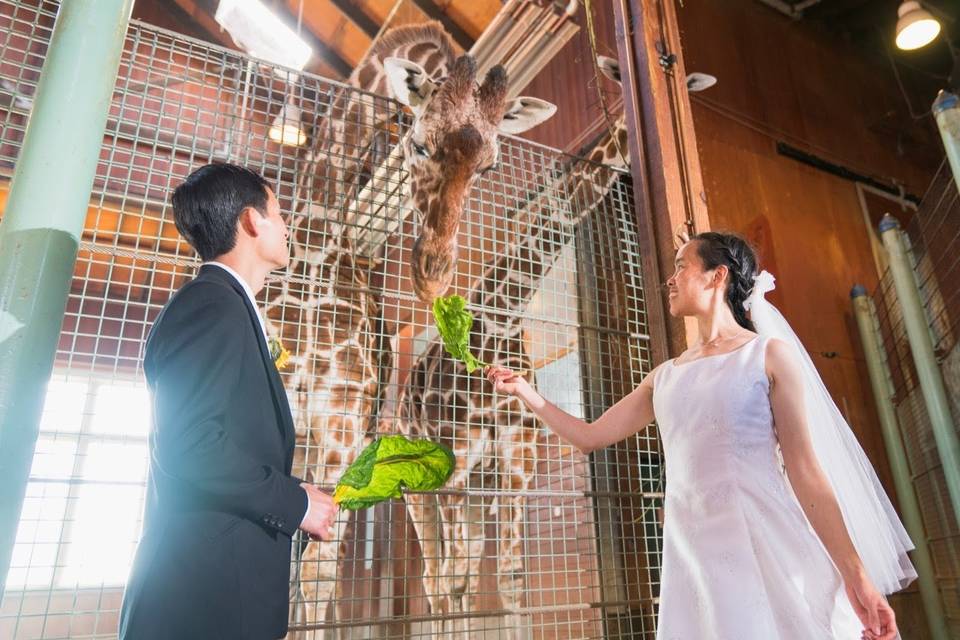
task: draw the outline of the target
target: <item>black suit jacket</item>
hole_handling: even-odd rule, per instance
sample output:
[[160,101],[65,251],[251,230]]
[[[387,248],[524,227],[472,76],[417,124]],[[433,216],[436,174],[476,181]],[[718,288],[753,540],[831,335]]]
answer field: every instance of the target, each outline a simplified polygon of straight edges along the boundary
[[286,395],[269,353],[254,309],[238,281],[220,267],[207,265],[167,303],[154,325],[147,342],[143,367],[153,398],[153,429],[150,442],[151,463],[142,535],[122,606],[119,635],[122,640],[277,639],[287,632],[291,539],[307,509],[307,497],[298,479],[290,476],[296,436]]

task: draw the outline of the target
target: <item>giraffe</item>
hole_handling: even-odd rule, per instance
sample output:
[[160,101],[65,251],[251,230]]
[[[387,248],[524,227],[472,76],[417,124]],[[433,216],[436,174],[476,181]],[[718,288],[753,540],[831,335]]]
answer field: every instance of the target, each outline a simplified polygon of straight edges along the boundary
[[[318,118],[298,185],[300,202],[290,219],[292,256],[287,278],[266,290],[261,299],[270,335],[280,336],[291,352],[289,373],[283,374],[285,388],[292,394],[297,434],[294,469],[305,481],[330,487],[354,459],[372,424],[379,397],[379,370],[393,356],[375,324],[379,314],[380,295],[371,290],[368,273],[371,263],[356,256],[349,233],[351,202],[371,173],[376,147],[388,133],[389,123],[375,112],[373,100],[359,92],[344,90],[333,100],[325,118]],[[447,209],[460,210],[479,167],[496,156],[497,126],[505,112],[511,114],[510,127],[536,124],[524,102],[517,106],[505,100],[506,77],[501,67],[494,67],[481,85],[475,86],[475,67],[468,57],[455,58],[451,39],[438,22],[398,27],[382,35],[348,79],[348,85],[377,95],[391,93],[414,110],[414,124],[402,147],[411,176],[408,187],[414,208],[426,216],[447,217]],[[328,605],[338,586],[335,567],[342,556],[347,517],[341,513],[334,526],[334,542],[309,541],[302,552],[297,588],[304,604],[294,612],[303,624],[325,621]],[[440,156],[427,162],[414,157],[421,145],[429,145]]]
[[[456,453],[456,467],[443,495],[409,494],[404,498],[422,548],[424,589],[433,615],[467,613],[469,594],[476,593],[485,538],[483,513],[496,509],[499,515],[498,589],[506,611],[520,609],[523,589],[523,530],[524,494],[530,487],[538,461],[538,426],[534,416],[517,398],[493,396],[482,374],[467,375],[459,362],[446,355],[440,336],[430,342],[414,365],[392,411],[384,410],[380,431],[394,430],[443,442]],[[586,157],[592,162],[582,162],[549,190],[567,197],[570,207],[552,207],[547,197],[535,198],[517,218],[514,242],[485,268],[467,296],[470,309],[481,310],[470,336],[470,348],[482,361],[523,371],[532,384],[531,361],[525,352],[522,336],[522,313],[570,236],[573,227],[594,209],[629,162],[625,122],[622,115]],[[492,500],[465,495],[467,489],[495,489],[509,492],[510,497]],[[599,64],[605,75],[619,82],[617,62],[604,57]],[[470,632],[453,624],[435,623],[434,634]],[[521,637],[520,619],[515,615],[509,624],[515,637]]]

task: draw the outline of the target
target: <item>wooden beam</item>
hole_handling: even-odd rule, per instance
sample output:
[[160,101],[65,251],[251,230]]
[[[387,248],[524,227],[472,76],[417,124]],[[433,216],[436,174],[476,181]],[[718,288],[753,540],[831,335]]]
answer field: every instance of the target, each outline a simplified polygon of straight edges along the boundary
[[320,40],[310,29],[303,31],[301,35],[324,62],[338,73],[343,78],[348,78],[353,70],[353,66],[346,62],[337,51]]
[[673,0],[612,0],[624,97],[624,109],[627,125],[644,282],[648,289],[647,302],[651,353],[655,365],[681,353],[697,340],[696,320],[671,318],[667,313],[667,292],[662,283],[674,271],[675,235],[680,228],[692,234],[710,229],[690,104],[685,81],[686,76]]
[[370,38],[374,40],[380,29],[380,25],[360,9],[353,0],[331,0],[338,10]]
[[464,51],[470,51],[474,43],[474,39],[464,30],[446,13],[432,0],[413,0],[415,5],[431,19],[440,21],[444,27],[457,43],[462,47]]

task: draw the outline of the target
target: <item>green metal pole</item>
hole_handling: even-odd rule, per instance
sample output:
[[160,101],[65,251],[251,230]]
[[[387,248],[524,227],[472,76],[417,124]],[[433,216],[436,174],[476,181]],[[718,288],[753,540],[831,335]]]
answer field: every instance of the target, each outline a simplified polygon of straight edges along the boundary
[[932,112],[935,117],[941,136],[949,163],[957,186],[960,188],[960,98],[955,94],[942,90],[938,94],[932,106]]
[[876,402],[881,429],[892,471],[900,508],[906,528],[915,546],[911,556],[917,570],[920,594],[933,640],[950,640],[941,599],[936,583],[935,571],[927,544],[927,538],[906,455],[903,447],[895,408],[892,400],[893,388],[888,369],[883,357],[873,309],[864,287],[856,285],[850,293],[864,350],[870,382]]
[[66,0],[60,7],[13,178],[0,230],[0,595],[4,589],[34,451],[47,381],[49,380],[84,221],[133,0]]
[[897,219],[887,213],[878,227],[889,257],[891,271],[921,389],[931,424],[955,517],[960,523],[960,441],[956,433],[941,370],[936,360],[932,341],[919,292],[906,251]]

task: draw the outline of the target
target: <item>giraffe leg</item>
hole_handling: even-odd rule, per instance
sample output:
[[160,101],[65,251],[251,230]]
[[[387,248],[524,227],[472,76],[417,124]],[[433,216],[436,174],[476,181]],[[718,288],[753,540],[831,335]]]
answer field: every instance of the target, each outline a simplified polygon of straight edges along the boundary
[[[301,600],[299,622],[309,626],[327,622],[330,605],[334,607],[332,614],[336,615],[334,595],[338,595],[341,588],[338,579],[338,569],[345,554],[345,541],[349,518],[349,511],[338,511],[332,530],[333,536],[331,541],[308,540],[300,558],[298,574]],[[304,461],[305,472],[302,477],[308,482],[328,486],[336,481],[351,460],[344,453],[342,445],[338,446],[332,440],[334,435],[329,417],[321,417],[309,431],[310,435]],[[298,640],[318,640],[323,636],[315,630],[307,630]],[[337,632],[327,632],[326,636],[333,637]]]
[[[504,608],[509,611],[518,611],[522,605],[524,582],[524,527],[526,502],[526,493],[530,488],[536,469],[537,459],[536,424],[533,415],[516,416],[518,424],[502,428],[498,435],[499,462],[501,466],[501,486],[509,495],[499,501],[499,519],[498,588]],[[508,616],[508,626],[511,630],[509,637],[520,640],[530,637],[530,617],[516,613]]]
[[[294,623],[301,624],[305,622],[307,614],[305,604],[307,599],[304,592],[304,585],[307,581],[308,571],[304,573],[304,561],[307,556],[308,546],[299,538],[295,536],[292,551],[292,561],[290,592],[291,611],[290,616]],[[307,458],[307,452],[314,447],[308,445],[309,435],[298,428],[297,432],[292,473],[295,477],[300,477],[306,482],[313,482],[313,473],[312,468]],[[305,640],[308,636],[306,632],[292,631],[285,636],[284,640]]]
[[[301,559],[300,581],[303,598],[304,624],[321,624],[328,619],[327,611],[329,606],[335,606],[334,595],[336,591],[339,597],[340,586],[337,580],[337,570],[343,555],[343,542],[349,518],[349,512],[339,511],[334,526],[334,537],[332,541],[311,541],[307,544]],[[320,640],[319,632],[309,631],[304,634],[304,640]]]
[[[466,564],[465,589],[462,599],[462,612],[470,612],[476,604],[472,599],[479,591],[480,573],[480,567],[483,558],[486,538],[485,531],[485,516],[488,510],[487,500],[480,496],[468,496],[463,510],[463,520],[458,537],[461,541],[466,554]],[[471,618],[463,618],[462,630],[469,638],[473,631],[471,627]]]
[[454,637],[455,629],[451,615],[462,612],[462,597],[465,591],[465,567],[461,566],[465,559],[462,546],[457,539],[461,535],[459,526],[462,496],[442,496],[441,501],[441,530],[444,543],[444,550],[439,569],[439,593],[442,599],[442,612],[448,616],[435,626],[435,633],[439,633],[441,638]]
[[[437,495],[411,494],[405,496],[408,511],[420,543],[423,566],[423,586],[431,615],[442,615],[444,600],[441,593],[440,573],[444,549],[440,512]],[[436,623],[433,627],[435,635],[439,629]]]
[[483,528],[483,516],[484,506],[481,498],[474,496],[458,496],[449,500],[442,510],[444,535],[447,549],[440,566],[439,588],[446,604],[446,612],[454,616],[443,624],[444,632],[457,638],[469,637],[471,632],[469,618],[464,615],[470,612],[470,594],[476,591],[479,580],[479,567],[482,559],[484,543]]

